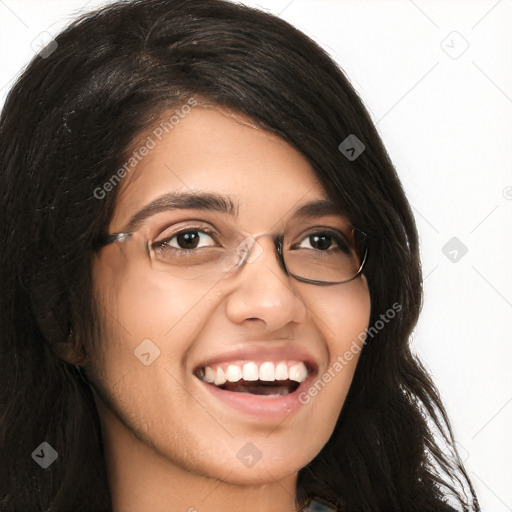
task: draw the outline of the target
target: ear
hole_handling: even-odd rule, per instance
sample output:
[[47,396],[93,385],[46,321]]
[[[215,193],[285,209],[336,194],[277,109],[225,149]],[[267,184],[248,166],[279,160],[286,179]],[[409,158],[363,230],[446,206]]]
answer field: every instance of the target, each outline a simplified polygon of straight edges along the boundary
[[77,341],[72,330],[66,340],[52,343],[51,346],[53,352],[61,359],[73,365],[85,365],[88,361],[87,355],[81,343],[77,342]]

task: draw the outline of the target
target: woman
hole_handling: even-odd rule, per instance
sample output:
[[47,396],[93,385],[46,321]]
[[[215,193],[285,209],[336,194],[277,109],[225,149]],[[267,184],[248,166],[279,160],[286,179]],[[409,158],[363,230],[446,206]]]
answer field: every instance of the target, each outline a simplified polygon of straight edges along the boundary
[[394,168],[361,101],[340,70],[318,45],[280,19],[253,9],[217,0],[144,0],[115,4],[72,23],[48,50],[34,59],[8,96],[0,124],[2,207],[1,404],[1,510],[265,511],[322,510],[408,511],[479,510],[477,499],[456,450],[447,417],[434,385],[407,345],[421,306],[421,275],[415,222]]

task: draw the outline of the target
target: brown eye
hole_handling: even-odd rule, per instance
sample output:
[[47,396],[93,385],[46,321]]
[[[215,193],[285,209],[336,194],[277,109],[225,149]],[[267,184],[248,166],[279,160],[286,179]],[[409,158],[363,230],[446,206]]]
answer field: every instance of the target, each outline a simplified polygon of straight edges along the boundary
[[329,235],[323,234],[317,234],[309,236],[309,242],[312,248],[320,250],[326,250],[330,248],[332,244],[332,239]]
[[326,232],[318,231],[319,232],[312,233],[308,235],[298,244],[298,248],[305,249],[309,249],[319,251],[330,252],[340,250],[344,252],[350,252],[349,246],[342,234],[338,232],[324,231]]
[[176,243],[178,247],[185,249],[194,249],[198,246],[200,239],[199,233],[196,231],[190,231],[188,232],[182,233],[176,236]]
[[179,250],[191,250],[200,249],[204,247],[209,247],[217,245],[213,234],[211,234],[201,229],[188,229],[177,233],[153,244],[154,248],[158,247]]

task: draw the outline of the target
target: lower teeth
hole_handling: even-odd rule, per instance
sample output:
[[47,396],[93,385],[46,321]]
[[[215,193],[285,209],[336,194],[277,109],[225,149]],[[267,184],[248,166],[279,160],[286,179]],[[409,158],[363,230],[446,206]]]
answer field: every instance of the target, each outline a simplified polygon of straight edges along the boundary
[[282,381],[279,383],[275,382],[271,383],[267,383],[260,381],[241,383],[240,381],[235,383],[229,382],[217,387],[230,391],[249,394],[271,396],[284,396],[296,390],[300,383],[293,381]]

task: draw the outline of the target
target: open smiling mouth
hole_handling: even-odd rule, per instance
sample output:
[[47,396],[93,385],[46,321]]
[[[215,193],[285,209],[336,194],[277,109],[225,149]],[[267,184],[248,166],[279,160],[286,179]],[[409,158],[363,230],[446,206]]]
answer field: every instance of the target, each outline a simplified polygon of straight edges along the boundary
[[308,364],[301,361],[282,361],[278,363],[268,362],[258,363],[250,361],[241,364],[229,364],[206,366],[198,368],[193,372],[197,377],[205,382],[225,391],[255,395],[274,396],[284,396],[295,392],[301,384],[314,369]]

